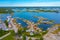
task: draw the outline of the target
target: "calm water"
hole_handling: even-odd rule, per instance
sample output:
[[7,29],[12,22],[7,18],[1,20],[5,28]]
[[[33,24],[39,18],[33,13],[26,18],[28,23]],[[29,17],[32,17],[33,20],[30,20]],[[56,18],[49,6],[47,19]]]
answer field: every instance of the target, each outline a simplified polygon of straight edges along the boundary
[[[22,18],[35,22],[38,20],[32,16],[41,16],[48,19],[49,20],[54,20],[54,24],[60,24],[60,13],[47,12],[39,12],[41,13],[33,12],[17,12],[15,11],[12,17],[14,18],[17,17]],[[38,26],[43,28],[46,29],[51,26],[53,25],[42,24],[40,25]],[[2,19],[2,20],[6,20],[7,19],[5,18],[11,14],[0,14],[3,18]],[[21,21],[22,26],[26,27],[27,24],[22,21],[17,19],[17,22],[20,23]],[[23,8],[21,8],[18,10],[23,10]],[[16,9],[17,11],[17,8]]]

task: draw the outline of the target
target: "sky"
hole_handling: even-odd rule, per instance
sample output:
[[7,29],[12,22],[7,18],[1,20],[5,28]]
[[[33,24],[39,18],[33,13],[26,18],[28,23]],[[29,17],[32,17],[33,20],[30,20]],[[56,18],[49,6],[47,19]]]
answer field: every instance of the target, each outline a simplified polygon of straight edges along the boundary
[[1,7],[4,6],[2,7],[7,6],[60,6],[60,0],[0,0],[0,7]]

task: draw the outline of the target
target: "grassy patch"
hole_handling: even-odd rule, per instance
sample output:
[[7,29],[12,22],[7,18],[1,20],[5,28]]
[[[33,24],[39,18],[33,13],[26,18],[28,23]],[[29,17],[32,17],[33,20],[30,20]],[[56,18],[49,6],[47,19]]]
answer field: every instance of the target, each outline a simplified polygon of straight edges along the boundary
[[0,37],[8,33],[10,31],[5,31],[0,29]]
[[9,31],[11,32],[11,34],[3,39],[1,40],[15,40],[14,37],[15,34],[13,30]]

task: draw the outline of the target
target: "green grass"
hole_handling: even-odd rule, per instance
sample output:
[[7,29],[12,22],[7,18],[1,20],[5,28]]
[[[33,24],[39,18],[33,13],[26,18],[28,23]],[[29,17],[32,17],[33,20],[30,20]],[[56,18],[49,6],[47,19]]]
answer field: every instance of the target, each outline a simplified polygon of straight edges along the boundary
[[0,29],[0,37],[8,33],[9,33],[9,31],[5,31]]
[[3,39],[1,40],[14,40],[13,34],[12,36],[10,33],[10,35],[6,37]]
[[13,30],[9,31],[11,32],[11,34],[3,39],[1,40],[15,40],[14,37],[15,34]]

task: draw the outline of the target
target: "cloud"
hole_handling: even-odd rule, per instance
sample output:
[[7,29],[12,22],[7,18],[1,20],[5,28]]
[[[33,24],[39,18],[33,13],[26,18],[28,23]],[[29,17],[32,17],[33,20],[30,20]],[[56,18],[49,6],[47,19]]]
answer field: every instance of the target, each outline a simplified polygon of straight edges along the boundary
[[[42,2],[38,3],[26,3],[19,6],[60,6],[60,2]],[[18,5],[17,4],[17,6],[18,6]]]
[[0,6],[22,6],[20,7],[25,6],[60,6],[60,2],[39,2],[35,3],[37,2],[34,2],[30,3],[20,3],[8,4],[2,4],[4,5],[0,4]]

